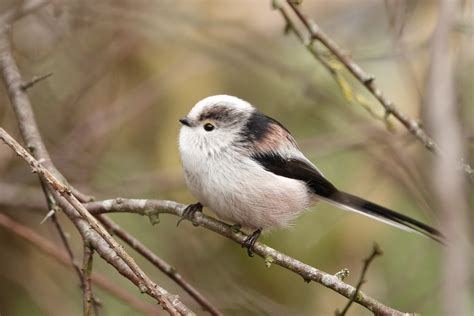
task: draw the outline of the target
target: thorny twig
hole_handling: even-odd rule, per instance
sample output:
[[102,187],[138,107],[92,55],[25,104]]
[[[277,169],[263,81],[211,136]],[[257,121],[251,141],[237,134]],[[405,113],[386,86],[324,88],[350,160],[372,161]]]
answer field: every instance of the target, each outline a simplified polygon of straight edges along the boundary
[[[327,48],[348,71],[360,82],[364,85],[367,89],[379,102],[383,106],[385,113],[385,117],[393,116],[430,151],[436,154],[443,154],[438,146],[433,140],[424,130],[421,126],[418,121],[410,117],[404,113],[389,99],[385,95],[380,89],[375,82],[375,77],[367,73],[351,58],[350,54],[346,52],[322,30],[316,22],[308,18],[301,10],[299,5],[302,1],[286,0],[288,4],[309,33],[310,37],[309,42],[304,41],[303,36],[297,34],[298,38],[307,46],[314,41],[317,41]],[[474,169],[468,164],[461,160],[460,165],[462,170],[467,176],[471,183],[474,183]],[[273,5],[281,11],[283,7],[278,0],[275,0]],[[289,17],[286,13],[285,22],[288,24]]]
[[[314,281],[350,299],[356,291],[354,287],[342,281],[337,276],[322,271],[316,268],[303,263],[272,248],[258,241],[253,248],[254,253],[265,259],[267,265],[273,264],[280,266],[301,276],[307,282]],[[181,216],[186,205],[171,201],[159,200],[130,199],[116,198],[118,199],[92,202],[85,204],[86,208],[94,215],[109,213],[132,213],[147,216],[151,219],[155,219],[162,213]],[[203,227],[230,239],[237,243],[242,244],[248,236],[231,226],[199,212],[194,215],[192,222],[199,226]],[[359,290],[353,301],[359,304],[378,315],[392,315],[401,316],[407,314],[396,310],[383,304]]]
[[82,268],[83,282],[83,316],[90,316],[94,314],[96,315],[98,314],[96,305],[93,298],[93,294],[91,282],[91,276],[93,264],[93,249],[91,245],[86,241],[84,241],[83,249],[83,264]]
[[388,116],[379,114],[374,111],[367,100],[360,94],[353,90],[349,82],[344,77],[341,71],[342,67],[328,51],[322,51],[316,47],[316,43],[313,38],[305,36],[296,26],[291,19],[285,7],[278,1],[273,1],[274,6],[282,15],[282,16],[285,21],[285,33],[293,32],[304,45],[310,54],[319,61],[335,80],[346,100],[352,104],[356,104],[362,107],[374,118],[383,122],[391,132],[393,128]]
[[20,87],[21,87],[21,89],[25,91],[32,87],[36,84],[48,78],[53,75],[53,73],[49,73],[41,76],[35,76],[29,80],[22,83]]
[[[136,278],[137,284],[141,291],[147,293],[158,301],[163,308],[173,315],[194,315],[177,297],[170,294],[164,289],[160,287],[152,281],[147,276],[136,263],[124,250],[122,246],[118,244],[99,222],[92,216],[71,192],[69,188],[59,181],[49,170],[45,168],[7,133],[0,127],[0,139],[11,148],[30,165],[31,169],[42,177],[54,191],[57,196],[63,198],[68,203],[63,203],[64,207],[73,208],[102,239],[108,244],[110,248],[128,267]],[[105,256],[105,253],[100,254]]]
[[201,307],[212,315],[218,316],[223,314],[196,289],[180,275],[176,269],[155,254],[137,239],[130,234],[109,218],[104,215],[97,215],[98,220],[114,235],[118,237],[139,253],[156,267],[171,278],[173,280],[201,305]]
[[[76,262],[72,263],[68,255],[63,251],[59,250],[57,246],[34,231],[26,226],[16,221],[5,214],[0,213],[0,226],[14,234],[15,236],[23,239],[57,262],[64,266],[69,267],[74,264],[78,266]],[[130,306],[143,313],[150,315],[157,315],[157,307],[145,303],[125,291],[120,287],[113,284],[106,278],[100,274],[93,272],[91,278],[93,283],[102,289],[110,293]]]
[[[17,65],[12,55],[10,44],[6,32],[0,31],[0,71],[8,93],[11,104],[16,116],[21,134],[25,144],[34,157],[41,160],[43,165],[62,181],[65,182],[64,178],[54,165],[41,137],[36,122],[33,110],[26,91],[22,88],[23,82]],[[89,201],[93,198],[84,195],[77,190],[72,189],[72,191],[80,201]]]
[[[28,149],[33,156],[38,159],[57,177],[67,184],[66,180],[53,163],[39,132],[34,115],[33,109],[26,91],[29,86],[35,83],[25,83],[22,78],[17,65],[12,55],[10,44],[6,32],[0,32],[0,68],[3,80],[7,89],[11,104],[17,118],[18,123],[21,135],[26,144]],[[92,201],[93,197],[84,194],[72,186],[68,185],[73,195],[82,202]],[[46,198],[49,202],[50,197],[46,196]]]
[[57,217],[56,213],[59,208],[56,203],[52,194],[48,189],[47,185],[44,180],[40,177],[39,179],[43,193],[46,198],[49,211],[42,223],[45,219],[50,218],[54,226],[58,232],[59,236],[68,255],[75,271],[79,279],[81,288],[84,292],[84,277],[80,267],[75,260],[74,255],[66,234],[63,229]]
[[[61,182],[66,183],[66,181],[55,167],[51,159],[41,138],[30,102],[25,90],[29,84],[25,84],[22,79],[14,59],[13,59],[7,35],[2,32],[0,34],[0,67],[1,73],[8,90],[12,106],[16,114],[22,136],[34,156],[50,171],[59,178]],[[47,1],[29,1],[28,5],[21,6],[16,16],[20,17],[26,14],[35,8],[41,7]],[[76,210],[72,209],[72,213],[65,212],[73,221],[84,239],[88,239],[83,235],[88,235],[89,229],[82,223],[76,223],[77,219],[73,215]],[[66,185],[71,193],[81,202],[91,201],[93,198],[87,196],[67,184]],[[113,255],[108,253],[109,249],[104,248],[95,250],[103,257],[108,257],[110,262],[119,270],[120,262],[115,262],[118,266],[114,265]],[[57,204],[65,203],[65,201],[58,201],[54,202],[54,197],[53,202],[49,208],[51,210],[57,209]],[[194,288],[194,292],[196,296],[200,295],[202,304],[205,299]],[[49,189],[46,189],[48,204],[51,200]],[[1,16],[0,20],[7,21],[10,17]],[[72,253],[65,242],[68,253]],[[62,234],[63,243],[66,240]],[[95,242],[101,244],[98,238]],[[78,275],[81,270],[77,267]],[[133,281],[131,282],[139,281],[139,278]],[[55,215],[54,211],[49,214]],[[77,201],[76,207],[80,204]],[[72,256],[71,261],[75,262]],[[31,82],[37,82],[36,79]],[[58,205],[64,208],[64,205]],[[180,301],[177,302],[180,307]]]

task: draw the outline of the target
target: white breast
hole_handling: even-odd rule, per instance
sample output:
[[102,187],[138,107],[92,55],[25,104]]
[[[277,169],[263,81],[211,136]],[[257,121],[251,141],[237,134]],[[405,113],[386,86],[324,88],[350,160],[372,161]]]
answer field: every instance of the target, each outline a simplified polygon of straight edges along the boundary
[[[266,229],[287,225],[293,219],[311,203],[311,196],[307,191],[305,184],[301,181],[279,176],[265,170],[255,161],[234,150],[231,146],[214,150],[207,148],[203,153],[202,146],[194,141],[190,145],[187,132],[182,130],[180,136],[180,151],[187,184],[191,192],[202,204],[211,208],[217,216],[231,224],[237,224],[253,229],[261,228]],[[214,153],[208,156],[206,152]]]

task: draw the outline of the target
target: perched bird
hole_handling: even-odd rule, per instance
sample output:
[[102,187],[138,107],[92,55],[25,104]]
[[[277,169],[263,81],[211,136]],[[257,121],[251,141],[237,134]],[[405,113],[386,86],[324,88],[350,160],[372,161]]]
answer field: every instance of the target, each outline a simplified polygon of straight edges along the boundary
[[202,210],[203,206],[210,207],[220,219],[254,230],[242,246],[247,247],[249,255],[252,255],[252,248],[262,231],[286,226],[303,211],[321,199],[341,208],[357,212],[402,229],[418,232],[440,242],[442,236],[439,231],[419,221],[384,207],[337,189],[303,154],[291,134],[282,124],[260,112],[249,103],[236,97],[225,95],[217,95],[208,97],[198,102],[187,115],[179,120],[182,125],[179,137],[179,149],[187,186],[198,202],[187,207],[183,216],[193,219],[194,212]]

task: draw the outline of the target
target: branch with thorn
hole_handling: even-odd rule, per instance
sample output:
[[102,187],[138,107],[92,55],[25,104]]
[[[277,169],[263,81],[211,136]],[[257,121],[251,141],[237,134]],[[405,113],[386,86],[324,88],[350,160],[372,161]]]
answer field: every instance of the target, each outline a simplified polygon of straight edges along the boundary
[[82,268],[83,284],[83,315],[85,316],[98,315],[98,306],[95,301],[92,289],[91,278],[92,269],[93,261],[93,248],[86,240],[83,244],[83,264]]
[[[40,172],[42,166],[47,172],[40,177],[48,204],[49,211],[45,219],[52,218],[53,222],[58,230],[65,247],[80,279],[82,288],[84,289],[83,276],[79,267],[76,263],[64,232],[60,226],[55,214],[56,210],[62,209],[75,225],[84,240],[90,242],[97,253],[116,268],[120,273],[127,277],[139,287],[160,301],[162,297],[166,300],[167,292],[158,287],[150,279],[146,282],[149,286],[143,286],[143,272],[131,261],[135,274],[124,261],[117,260],[116,255],[109,248],[110,242],[114,243],[113,237],[102,239],[107,233],[93,217],[86,219],[77,217],[77,208],[82,208],[80,202],[93,201],[92,197],[87,196],[68,184],[64,178],[54,165],[43,142],[38,129],[31,104],[25,90],[48,76],[41,76],[26,82],[22,80],[19,70],[12,55],[9,41],[3,27],[0,31],[0,71],[9,95],[12,107],[16,115],[21,134],[31,153],[42,164],[35,167],[35,171]],[[208,300],[177,273],[172,278],[202,306],[204,310],[209,311],[213,316],[222,314]],[[26,2],[19,10],[9,11],[9,15],[0,16],[0,21],[11,23],[15,20],[14,17],[18,18],[45,5],[47,1]],[[174,295],[170,302],[176,305],[182,314],[193,314]],[[91,226],[88,220],[97,228],[102,231],[103,236],[90,232]],[[64,197],[70,198],[75,206],[71,205]],[[115,225],[114,221],[107,219],[111,225]],[[159,261],[159,257],[154,254],[154,260]],[[117,251],[124,253],[119,246]],[[162,261],[165,267],[166,262]]]
[[159,257],[148,248],[141,242],[130,234],[109,218],[104,215],[95,215],[98,219],[109,231],[113,235],[119,238],[140,254],[156,267],[179,285],[184,290],[205,310],[214,316],[219,316],[223,314],[205,297],[193,286],[187,281],[183,277],[177,270],[168,263]]
[[[427,149],[431,152],[437,155],[443,156],[443,152],[431,137],[424,130],[417,120],[410,117],[399,109],[382,91],[376,83],[375,76],[368,73],[352,59],[351,55],[343,50],[334,40],[323,31],[315,21],[307,17],[302,11],[300,5],[302,1],[290,0],[285,0],[296,16],[304,26],[309,35],[308,39],[300,32],[291,20],[291,19],[280,0],[273,0],[273,7],[280,11],[285,21],[285,31],[292,30],[298,38],[318,61],[320,61],[325,67],[334,77],[347,99],[351,101],[354,100],[365,108],[373,117],[380,118],[371,109],[363,98],[359,98],[357,94],[353,93],[352,89],[348,83],[314,48],[313,43],[315,41],[319,43],[328,50],[328,52],[360,82],[373,96],[380,103],[384,110],[383,120],[387,123],[387,119],[392,116],[398,121]],[[474,185],[474,169],[467,163],[463,161],[458,162],[459,167],[465,174],[470,182]]]
[[53,75],[53,73],[49,73],[41,76],[35,76],[31,79],[22,83],[21,82],[20,88],[24,91],[25,91],[32,87],[36,84],[48,78]]
[[[286,269],[302,277],[305,282],[309,282],[314,281],[332,290],[349,299],[353,297],[357,289],[341,280],[348,274],[347,268],[335,275],[327,273],[280,252],[258,241],[253,248],[254,253],[263,258],[265,264],[269,267],[273,265],[277,265]],[[128,213],[137,214],[148,217],[152,223],[157,221],[160,214],[170,214],[182,217],[183,212],[187,205],[182,204],[172,201],[158,200],[132,199],[116,198],[118,199],[91,202],[84,205],[93,215],[97,216],[101,214],[114,213]],[[241,245],[248,236],[234,226],[229,225],[206,215],[202,213],[196,212],[192,219],[185,218],[200,227],[207,229],[223,236]],[[355,302],[366,308],[375,314],[392,315],[401,316],[406,314],[385,305],[361,291],[358,291],[354,299]]]
[[[45,180],[53,191],[55,198],[66,213],[72,218],[78,218],[83,220],[88,227],[82,233],[83,237],[87,239],[101,256],[115,267],[120,273],[129,277],[139,288],[141,292],[146,293],[155,299],[166,310],[172,315],[194,315],[187,306],[180,301],[177,296],[172,295],[152,281],[147,276],[136,263],[134,259],[126,253],[124,249],[88,211],[80,201],[73,195],[68,187],[62,183],[48,170],[32,156],[2,128],[0,128],[0,139],[28,163],[33,172],[37,173],[41,178]],[[102,241],[105,241],[106,245],[99,246]],[[95,234],[91,234],[90,230],[94,231]]]
[[[0,213],[0,227],[27,242],[44,254],[60,264],[67,267],[75,266],[79,267],[78,262],[70,262],[70,256],[63,251],[59,250],[57,246],[31,229],[6,215],[7,214]],[[158,310],[157,307],[143,302],[114,284],[108,279],[102,275],[92,271],[91,277],[92,283],[96,285],[103,290],[109,293],[135,309],[135,310],[148,315],[156,315]]]

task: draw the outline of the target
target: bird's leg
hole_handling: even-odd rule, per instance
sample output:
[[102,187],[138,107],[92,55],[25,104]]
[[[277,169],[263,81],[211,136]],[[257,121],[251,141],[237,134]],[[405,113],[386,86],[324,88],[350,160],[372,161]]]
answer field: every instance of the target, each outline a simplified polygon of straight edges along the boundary
[[247,249],[248,255],[251,257],[253,257],[253,248],[259,237],[263,229],[259,228],[246,238],[242,245],[242,247],[246,247]]
[[184,210],[182,214],[182,218],[177,222],[177,226],[179,225],[182,220],[187,219],[191,221],[192,221],[196,212],[202,212],[203,206],[200,202],[196,202],[198,203],[188,205]]

